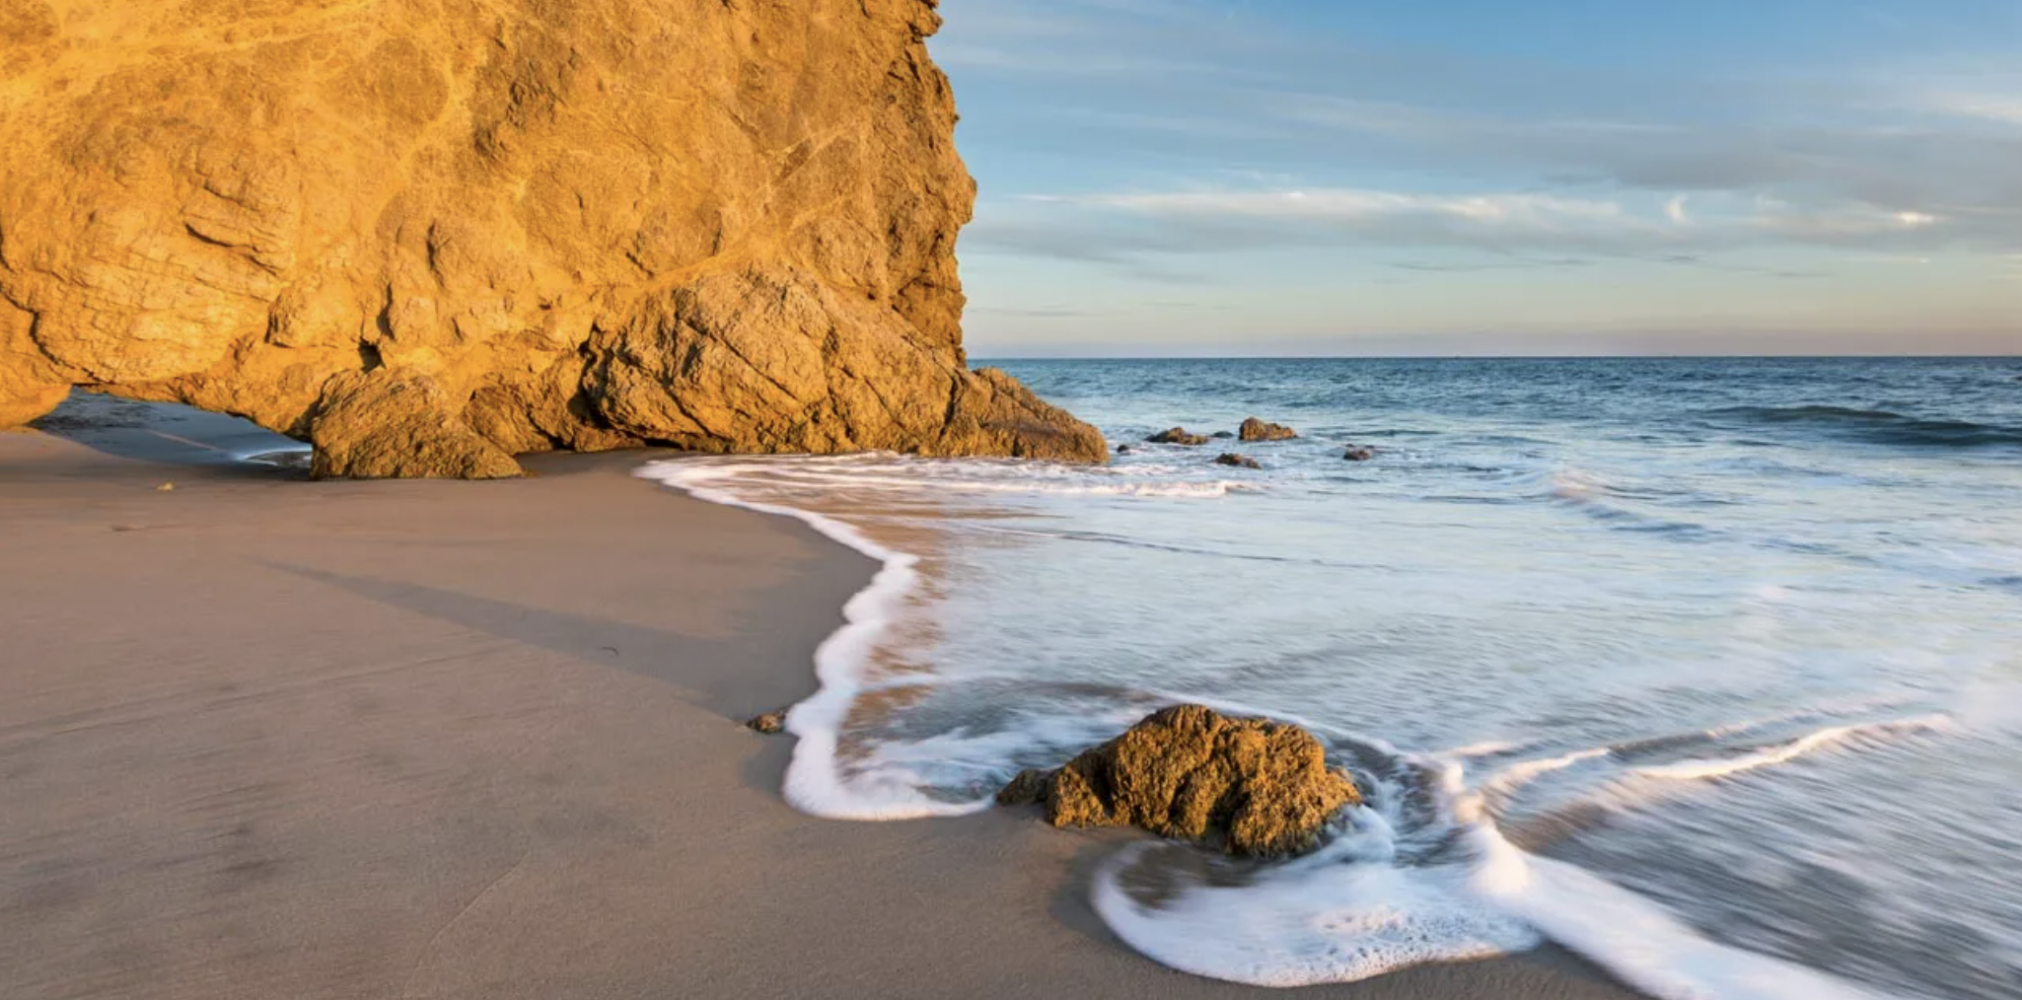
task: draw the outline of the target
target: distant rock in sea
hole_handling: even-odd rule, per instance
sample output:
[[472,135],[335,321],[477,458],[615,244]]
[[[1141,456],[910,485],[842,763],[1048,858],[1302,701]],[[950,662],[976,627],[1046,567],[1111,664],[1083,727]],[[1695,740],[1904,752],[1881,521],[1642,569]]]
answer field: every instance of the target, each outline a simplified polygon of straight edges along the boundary
[[1377,455],[1375,449],[1365,446],[1350,446],[1343,455],[1344,460],[1355,462],[1364,462],[1373,460]]
[[1103,437],[998,371],[969,371],[960,338],[964,298],[953,251],[976,189],[955,149],[953,93],[924,43],[941,25],[933,3],[695,4],[491,0],[480,4],[333,4],[323,0],[199,3],[70,0],[10,6],[0,41],[13,87],[0,96],[0,427],[30,422],[55,408],[72,386],[231,413],[317,446],[317,476],[500,476],[518,473],[515,454],[661,444],[702,452],[894,452],[1105,461]]
[[1206,843],[1232,854],[1269,857],[1298,853],[1315,847],[1324,824],[1339,808],[1362,801],[1354,784],[1344,773],[1328,768],[1321,742],[1298,726],[1257,719],[1230,718],[1198,705],[1178,705],[1152,714],[1119,737],[1083,753],[1056,772],[1024,771],[997,795],[1000,805],[1044,803],[1047,821],[1057,827],[1135,826],[1161,836]]
[[1194,434],[1187,431],[1182,427],[1175,427],[1156,433],[1146,438],[1147,443],[1172,444],[1190,446],[1196,446],[1205,445],[1210,439],[1206,436]]
[[1266,442],[1294,439],[1299,436],[1293,429],[1283,425],[1267,422],[1255,417],[1245,419],[1240,428],[1239,437],[1246,442]]
[[1262,469],[1261,463],[1255,459],[1248,456],[1232,453],[1225,453],[1218,456],[1214,461],[1219,465],[1253,469]]

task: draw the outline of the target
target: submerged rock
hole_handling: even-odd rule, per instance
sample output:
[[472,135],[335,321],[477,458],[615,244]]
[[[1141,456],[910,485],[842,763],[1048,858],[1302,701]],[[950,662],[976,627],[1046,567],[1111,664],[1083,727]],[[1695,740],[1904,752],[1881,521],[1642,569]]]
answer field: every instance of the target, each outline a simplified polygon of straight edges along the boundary
[[1294,439],[1298,437],[1297,431],[1283,425],[1267,422],[1255,417],[1245,419],[1240,428],[1239,437],[1246,442],[1264,442]]
[[1236,437],[1236,433],[1228,430],[1219,430],[1210,435],[1213,439],[1232,439]]
[[1225,453],[1218,456],[1214,461],[1219,465],[1253,469],[1262,469],[1262,465],[1255,458],[1233,453]]
[[1207,843],[1233,854],[1269,857],[1295,853],[1313,848],[1326,821],[1341,807],[1362,801],[1353,783],[1344,773],[1328,768],[1320,741],[1298,726],[1257,719],[1230,718],[1198,705],[1179,705],[1154,713],[1115,739],[1082,754],[1056,772],[1023,771],[998,794],[1000,804],[1045,803],[1047,821],[1057,827],[1135,826],[1161,836]]
[[1205,436],[1190,433],[1182,427],[1175,427],[1146,437],[1146,441],[1150,443],[1171,444],[1190,446],[1198,446],[1206,444],[1210,438]]
[[[1096,430],[1043,403],[1001,371],[970,371],[961,343],[957,234],[972,215],[975,187],[954,147],[955,99],[925,44],[942,22],[932,0],[676,3],[653,0],[431,2],[32,0],[0,4],[0,60],[11,83],[0,100],[0,428],[36,419],[75,387],[232,413],[297,439],[341,439],[353,453],[320,461],[322,475],[512,475],[518,453],[666,444],[703,452],[899,451],[927,455],[991,454],[1100,463],[1108,451]],[[423,387],[381,414],[356,403],[393,386]]]
[[1375,449],[1364,446],[1350,446],[1343,456],[1344,460],[1355,462],[1361,462],[1373,460],[1376,456]]

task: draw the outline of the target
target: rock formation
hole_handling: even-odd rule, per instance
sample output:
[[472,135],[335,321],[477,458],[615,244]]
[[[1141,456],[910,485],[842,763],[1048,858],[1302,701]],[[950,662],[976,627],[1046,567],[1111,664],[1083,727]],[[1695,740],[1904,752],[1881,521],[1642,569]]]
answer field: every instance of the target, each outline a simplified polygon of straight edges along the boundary
[[0,0],[0,427],[34,419],[76,386],[233,413],[318,445],[320,475],[504,475],[516,453],[665,443],[702,451],[896,451],[1104,460],[1101,436],[998,372],[968,372],[960,342],[961,292],[953,249],[975,189],[953,146],[954,102],[923,41],[940,26],[934,0],[805,0],[792,4],[715,0],[208,0],[202,3],[135,3],[130,0]]
[[1373,460],[1376,456],[1375,449],[1365,446],[1349,446],[1343,456],[1344,460],[1352,462],[1364,462]]
[[1205,436],[1190,433],[1182,427],[1176,427],[1153,434],[1146,438],[1147,443],[1172,444],[1187,446],[1200,446],[1206,444],[1210,438]]
[[1240,440],[1247,442],[1264,442],[1294,439],[1298,437],[1297,431],[1283,425],[1267,422],[1252,416],[1242,423],[1239,430]]
[[1136,826],[1162,836],[1207,842],[1235,854],[1276,857],[1312,848],[1327,820],[1341,807],[1361,801],[1352,780],[1327,766],[1320,742],[1300,727],[1263,720],[1227,718],[1199,705],[1180,705],[1156,712],[1117,738],[1082,754],[1056,772],[1023,771],[998,794],[1000,805],[1044,802],[1047,820],[1055,826]]
[[1217,465],[1254,469],[1261,469],[1262,465],[1258,460],[1244,455],[1233,453],[1223,453],[1214,460]]

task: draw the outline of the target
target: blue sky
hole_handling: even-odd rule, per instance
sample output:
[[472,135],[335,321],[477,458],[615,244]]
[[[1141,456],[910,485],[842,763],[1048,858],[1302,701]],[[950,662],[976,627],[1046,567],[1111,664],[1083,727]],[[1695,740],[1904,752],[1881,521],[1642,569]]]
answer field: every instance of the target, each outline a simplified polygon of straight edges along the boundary
[[1294,354],[2011,353],[2022,351],[2022,0],[1561,0],[1557,2],[1297,0],[942,0],[946,28],[929,45],[953,80],[962,118],[957,140],[981,188],[977,218],[960,240],[972,354],[990,356]]

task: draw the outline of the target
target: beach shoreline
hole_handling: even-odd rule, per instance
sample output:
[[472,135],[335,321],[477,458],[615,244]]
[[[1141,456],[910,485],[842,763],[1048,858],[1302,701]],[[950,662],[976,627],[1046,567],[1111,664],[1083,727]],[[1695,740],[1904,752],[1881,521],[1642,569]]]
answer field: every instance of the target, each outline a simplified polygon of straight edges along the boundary
[[[118,449],[84,428],[0,435],[0,541],[10,663],[0,689],[0,765],[11,795],[0,825],[0,992],[10,997],[719,997],[1280,996],[1164,969],[1115,940],[1088,904],[1089,875],[1128,835],[1053,831],[1022,810],[898,823],[836,823],[793,811],[779,792],[793,741],[748,733],[738,721],[814,694],[812,655],[877,565],[794,520],[708,504],[632,475],[653,453],[531,459],[532,479],[499,483],[305,483],[297,470],[148,453],[151,416],[132,414]],[[1583,962],[1548,949],[1493,961],[1422,967],[1371,981],[1290,992],[1361,999],[1634,996]]]

